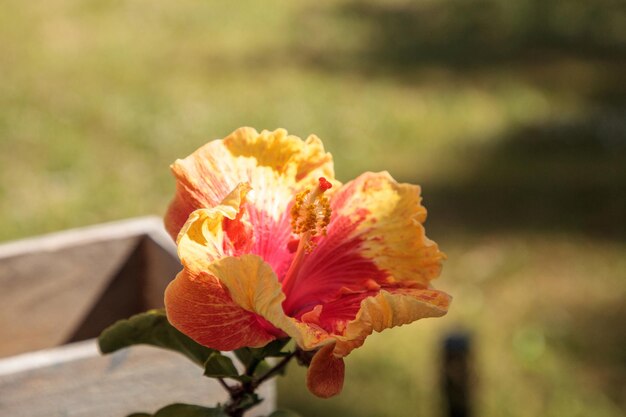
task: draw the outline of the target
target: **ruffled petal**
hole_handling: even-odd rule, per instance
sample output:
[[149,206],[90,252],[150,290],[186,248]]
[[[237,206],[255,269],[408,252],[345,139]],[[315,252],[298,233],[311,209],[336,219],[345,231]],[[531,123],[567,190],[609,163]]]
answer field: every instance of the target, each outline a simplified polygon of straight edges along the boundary
[[304,142],[298,136],[288,135],[286,130],[281,129],[271,132],[264,130],[260,134],[251,128],[240,128],[224,139],[224,144],[233,156],[252,158],[256,161],[256,165],[262,167],[268,167],[280,174],[299,182],[305,179],[315,180],[320,176],[334,178],[331,154],[325,152],[322,142],[317,136],[311,135]]
[[249,252],[254,238],[251,227],[243,218],[244,212],[243,206],[250,188],[248,184],[240,183],[225,197],[221,203],[211,208],[195,210],[181,229],[178,238],[178,254],[185,269],[166,288],[165,299],[166,312],[171,323],[181,331],[203,345],[220,350],[230,350],[245,346],[262,346],[283,333],[258,316],[242,308],[232,300],[228,292],[217,279],[207,271],[211,262],[224,257]]
[[220,203],[227,194],[240,182],[246,182],[245,178],[239,179],[235,176],[233,158],[219,139],[208,143],[183,160],[177,160],[170,167],[176,179],[176,192],[164,218],[165,227],[171,236],[175,239],[191,212],[197,209],[212,207]]
[[177,239],[179,259],[186,268],[198,273],[205,271],[207,265],[214,260],[224,256],[235,255],[249,251],[254,237],[251,225],[242,219],[244,212],[242,206],[246,200],[246,196],[250,190],[250,186],[246,183],[240,183],[224,199],[220,204],[208,209],[200,209],[192,212],[186,222],[181,229]]
[[253,222],[270,220],[283,226],[284,214],[296,191],[314,183],[319,175],[334,179],[332,156],[325,151],[321,142],[316,136],[310,136],[305,142],[297,137],[288,135],[284,129],[279,129],[273,132],[264,131],[260,133],[251,128],[240,128],[222,140],[216,140],[208,143],[186,158],[175,162],[171,168],[177,180],[175,197],[171,203],[165,218],[166,229],[175,238],[191,212],[197,209],[212,207],[220,202],[238,183],[247,182],[256,190],[257,197],[253,203],[254,209]]
[[[414,288],[407,287],[400,285],[396,287],[386,288],[374,296],[368,296],[361,301],[355,318],[346,324],[343,334],[335,336],[337,341],[334,350],[334,356],[341,357],[348,355],[352,350],[361,346],[367,337],[374,331],[379,332],[385,329],[407,324],[423,318],[445,316],[452,298],[446,293],[432,289]],[[350,306],[346,304],[344,308],[349,310]],[[344,315],[347,310],[343,310]]]
[[217,260],[208,266],[208,271],[219,280],[222,285],[227,289],[233,301],[243,309],[259,316],[294,339],[299,346],[309,350],[332,342],[329,334],[322,329],[302,322],[286,315],[281,305],[285,299],[281,285],[270,265],[257,255],[243,255],[239,257],[227,257]]
[[444,254],[440,252],[436,243],[427,238],[422,224],[426,218],[426,209],[421,205],[420,188],[414,185],[397,183],[387,172],[379,173],[366,173],[340,188],[331,199],[332,217],[327,229],[327,236],[320,239],[314,251],[308,255],[301,267],[295,283],[290,283],[288,297],[285,308],[289,313],[297,316],[315,306],[336,299],[340,292],[369,290],[398,281],[413,281],[428,287],[430,281],[439,275]]
[[312,323],[306,323],[287,316],[282,309],[282,304],[285,298],[280,284],[270,266],[259,257],[255,255],[244,255],[239,257],[226,257],[212,263],[208,269],[228,291],[229,295],[234,302],[250,314],[262,318],[295,339],[296,343],[304,349],[311,349],[320,348],[314,356],[307,373],[307,386],[312,393],[319,397],[326,398],[339,394],[343,385],[345,370],[345,366],[342,358],[334,353],[335,347],[335,337]]
[[347,217],[359,225],[354,234],[363,239],[362,252],[366,258],[372,259],[378,267],[392,276],[394,280],[419,282],[426,285],[440,274],[442,261],[445,257],[436,243],[426,237],[423,225],[427,215],[426,209],[421,204],[420,187],[412,184],[398,183],[386,172],[379,173],[365,173],[343,187],[335,196],[333,210],[338,218]]
[[307,372],[307,388],[315,395],[322,398],[328,398],[339,394],[343,387],[345,372],[345,365],[342,358],[338,358],[333,354],[334,344],[330,344],[323,347],[315,353]]
[[366,337],[374,331],[381,331],[387,328],[403,325],[427,317],[437,317],[445,314],[451,299],[448,295],[440,291],[399,283],[379,291],[375,290],[345,295],[332,302],[314,309],[299,319],[288,316],[282,308],[285,296],[275,274],[269,265],[256,255],[244,255],[239,257],[226,257],[213,262],[208,268],[209,273],[216,277],[228,292],[234,302],[242,308],[258,315],[294,339],[301,348],[308,350],[335,342],[334,354],[338,357],[346,356],[351,350],[362,345]]
[[253,347],[260,347],[275,339],[280,333],[276,329],[260,320],[258,316],[243,309],[237,305],[216,278],[207,273],[194,273],[185,269],[169,284],[165,292],[165,306],[168,319],[173,326],[202,345],[219,350],[227,351],[246,346]]

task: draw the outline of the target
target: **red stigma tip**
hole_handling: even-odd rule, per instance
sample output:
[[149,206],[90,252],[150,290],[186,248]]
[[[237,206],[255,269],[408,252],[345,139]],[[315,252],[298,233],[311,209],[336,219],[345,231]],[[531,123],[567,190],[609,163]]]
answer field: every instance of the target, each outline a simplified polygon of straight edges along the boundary
[[295,253],[297,250],[299,243],[299,239],[293,239],[289,241],[287,245],[287,248],[290,253]]
[[319,180],[319,189],[320,187],[321,191],[325,191],[331,188],[332,188],[332,184],[323,177],[320,177]]

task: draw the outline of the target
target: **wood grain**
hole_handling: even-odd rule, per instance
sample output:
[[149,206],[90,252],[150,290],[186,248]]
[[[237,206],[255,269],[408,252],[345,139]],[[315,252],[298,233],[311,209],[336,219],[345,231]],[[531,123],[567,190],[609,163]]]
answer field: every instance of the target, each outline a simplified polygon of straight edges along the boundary
[[[25,417],[43,416],[50,417],[123,417],[133,412],[154,412],[164,405],[179,402],[212,406],[227,399],[226,391],[214,381],[202,376],[202,369],[192,363],[182,355],[146,346],[138,346],[105,356],[99,356],[95,342],[91,340],[61,347],[0,360],[0,416]],[[274,386],[271,382],[262,386],[260,393],[266,400],[259,406],[249,412],[247,416],[267,415],[274,405]]]

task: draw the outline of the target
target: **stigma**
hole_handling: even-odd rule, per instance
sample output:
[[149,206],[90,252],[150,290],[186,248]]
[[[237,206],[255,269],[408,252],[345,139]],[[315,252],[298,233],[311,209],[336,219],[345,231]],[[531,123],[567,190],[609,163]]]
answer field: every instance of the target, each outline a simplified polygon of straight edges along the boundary
[[313,249],[314,245],[312,238],[318,236],[325,236],[327,227],[330,221],[331,211],[329,199],[323,193],[332,187],[332,184],[323,177],[320,177],[317,185],[314,190],[306,189],[296,195],[294,203],[291,209],[291,226],[294,233],[300,235],[301,242],[306,247],[304,248],[308,253]]
[[315,247],[316,241],[314,237],[326,235],[326,229],[330,221],[331,211],[329,199],[324,194],[328,189],[332,188],[332,184],[324,177],[320,177],[317,185],[314,190],[307,189],[297,194],[293,205],[291,209],[291,224],[293,233],[299,235],[299,239],[296,250],[290,265],[282,281],[283,289],[286,294],[290,293],[298,279],[300,269],[307,254],[311,253]]

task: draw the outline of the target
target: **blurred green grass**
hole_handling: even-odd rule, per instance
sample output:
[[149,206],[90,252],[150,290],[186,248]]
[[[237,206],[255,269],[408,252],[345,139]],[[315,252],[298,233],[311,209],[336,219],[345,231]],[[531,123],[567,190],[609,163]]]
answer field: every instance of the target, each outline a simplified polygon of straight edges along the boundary
[[476,416],[617,416],[625,413],[626,359],[623,354],[626,280],[626,85],[626,10],[621,2],[610,0],[568,2],[564,0],[388,1],[326,0],[308,4],[283,0],[226,2],[182,0],[174,3],[160,0],[108,1],[50,0],[46,2],[5,1],[0,19],[0,233],[0,241],[137,215],[163,213],[175,187],[166,166],[208,141],[244,125],[271,129],[283,127],[300,136],[317,133],[335,157],[337,175],[344,182],[366,170],[388,170],[398,179],[422,184],[430,215],[428,230],[450,256],[438,286],[456,296],[449,316],[376,335],[348,359],[348,379],[343,396],[329,401],[314,400],[305,392],[302,372],[295,369],[280,382],[279,402],[308,416],[439,415],[438,349],[444,332],[460,327],[472,330],[476,344]]

